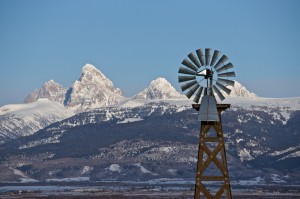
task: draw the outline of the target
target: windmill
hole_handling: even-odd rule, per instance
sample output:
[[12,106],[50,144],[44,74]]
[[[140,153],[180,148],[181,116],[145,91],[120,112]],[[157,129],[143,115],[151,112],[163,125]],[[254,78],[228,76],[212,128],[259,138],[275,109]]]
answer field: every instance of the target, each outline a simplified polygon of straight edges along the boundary
[[[196,53],[192,52],[183,60],[178,72],[181,74],[178,78],[182,90],[189,99],[193,96],[194,103],[192,107],[198,111],[198,119],[201,123],[199,139],[198,158],[196,175],[195,190],[194,198],[197,199],[203,196],[206,198],[219,198],[224,197],[231,198],[231,191],[226,156],[224,139],[222,127],[221,112],[230,107],[230,104],[217,104],[215,93],[222,102],[225,98],[223,94],[224,92],[229,95],[231,91],[227,86],[234,86],[234,81],[229,78],[235,77],[235,72],[229,70],[233,68],[233,64],[230,62],[227,63],[228,59],[227,55],[221,55],[221,51],[215,50],[212,55],[212,48],[206,48],[204,51],[201,49],[196,50]],[[219,186],[216,190],[212,191],[208,189],[208,185],[212,184],[215,184]],[[213,169],[213,173],[209,171]],[[199,105],[200,98],[201,100]]]

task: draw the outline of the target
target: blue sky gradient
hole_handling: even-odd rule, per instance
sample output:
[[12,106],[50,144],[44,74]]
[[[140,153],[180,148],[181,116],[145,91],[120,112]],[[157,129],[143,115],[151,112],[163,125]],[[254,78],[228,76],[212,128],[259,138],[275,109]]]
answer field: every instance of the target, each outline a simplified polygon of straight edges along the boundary
[[47,81],[52,79],[68,88],[79,76],[82,66],[89,63],[94,65],[113,81],[115,86],[119,87],[125,96],[129,97],[141,91],[154,79],[161,76],[167,78],[179,91],[179,86],[177,82],[177,72],[181,62],[190,52],[200,48],[210,47],[219,50],[228,56],[235,67],[236,79],[244,85],[251,91],[263,97],[291,97],[300,96],[300,66],[299,62],[300,44],[300,1],[290,0],[204,1],[153,0],[149,1],[131,0],[111,0],[107,1],[95,0],[44,0],[0,0],[0,105],[22,102],[27,94],[40,87]]

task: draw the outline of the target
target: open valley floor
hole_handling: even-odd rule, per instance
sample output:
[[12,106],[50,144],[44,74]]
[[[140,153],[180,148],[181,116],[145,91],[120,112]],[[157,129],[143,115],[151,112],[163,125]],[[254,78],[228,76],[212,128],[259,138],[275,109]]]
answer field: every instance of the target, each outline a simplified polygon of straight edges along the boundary
[[[194,194],[193,189],[193,184],[188,183],[186,184],[162,184],[134,183],[125,184],[121,182],[108,182],[102,183],[95,183],[91,185],[85,184],[78,185],[71,183],[39,185],[37,184],[0,184],[0,199],[19,199],[23,198],[40,199],[94,199],[98,198],[105,199],[185,199],[192,199]],[[274,185],[258,185],[260,186],[253,185],[249,186],[233,185],[232,190],[232,198],[237,199],[248,199],[257,198],[266,199],[293,199],[300,198],[300,187],[293,185],[286,186]],[[211,190],[215,191],[217,187],[211,186]]]

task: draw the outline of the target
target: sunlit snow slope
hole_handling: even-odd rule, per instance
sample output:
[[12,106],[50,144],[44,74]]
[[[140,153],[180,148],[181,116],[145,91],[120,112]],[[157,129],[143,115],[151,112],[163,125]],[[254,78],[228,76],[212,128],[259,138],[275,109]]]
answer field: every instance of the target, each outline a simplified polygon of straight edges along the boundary
[[26,104],[21,104],[7,105],[0,107],[0,144],[7,140],[21,136],[29,135],[46,126],[74,115],[74,113],[66,108],[62,105],[57,102],[53,102],[45,98],[32,103]]

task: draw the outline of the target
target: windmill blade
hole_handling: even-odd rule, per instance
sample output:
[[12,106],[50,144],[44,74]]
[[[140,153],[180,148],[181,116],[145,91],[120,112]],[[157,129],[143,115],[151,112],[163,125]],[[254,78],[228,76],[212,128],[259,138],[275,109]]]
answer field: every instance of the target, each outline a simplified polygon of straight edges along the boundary
[[215,85],[213,87],[214,90],[217,94],[220,100],[223,101],[225,98],[223,95]]
[[205,51],[205,65],[209,65],[210,62],[211,52],[212,49],[210,48],[206,48]]
[[196,78],[196,76],[178,76],[178,82],[183,82],[193,80],[197,79]]
[[212,95],[215,99],[216,101],[216,98],[214,92],[213,93],[213,89],[212,87],[212,92],[211,97]]
[[199,100],[201,96],[203,89],[203,88],[201,85],[193,100],[195,103],[199,103]]
[[193,95],[200,86],[198,83],[192,87],[185,95],[189,98]]
[[185,58],[182,62],[182,64],[186,66],[196,72],[197,72],[198,68],[199,67],[197,67],[190,62],[186,59]]
[[178,73],[186,74],[195,75],[198,73],[194,71],[181,66],[179,69]]
[[228,57],[225,55],[223,55],[219,60],[215,66],[214,67],[216,70],[220,65],[228,60]]
[[205,88],[204,89],[204,96],[207,95],[207,90],[209,89]]
[[204,55],[202,49],[197,49],[199,50],[196,50],[197,55],[199,60],[200,60],[202,66],[204,66],[205,65],[204,60]]
[[235,77],[235,72],[228,72],[224,73],[218,74],[218,77]]
[[197,69],[201,67],[201,66],[194,53],[192,51],[188,56],[193,63],[198,67]]
[[220,51],[216,50],[215,50],[211,61],[210,66],[213,66],[215,63],[220,54]]
[[231,86],[234,86],[235,82],[236,81],[224,79],[220,78],[219,77],[217,81]]
[[216,85],[229,95],[231,91],[231,89],[229,89],[225,86],[222,84],[218,82],[216,82]]
[[181,87],[181,90],[184,91],[193,86],[198,83],[197,82],[196,80],[183,84]]
[[220,72],[228,69],[233,68],[233,66],[231,62],[227,64],[216,70],[218,72]]

